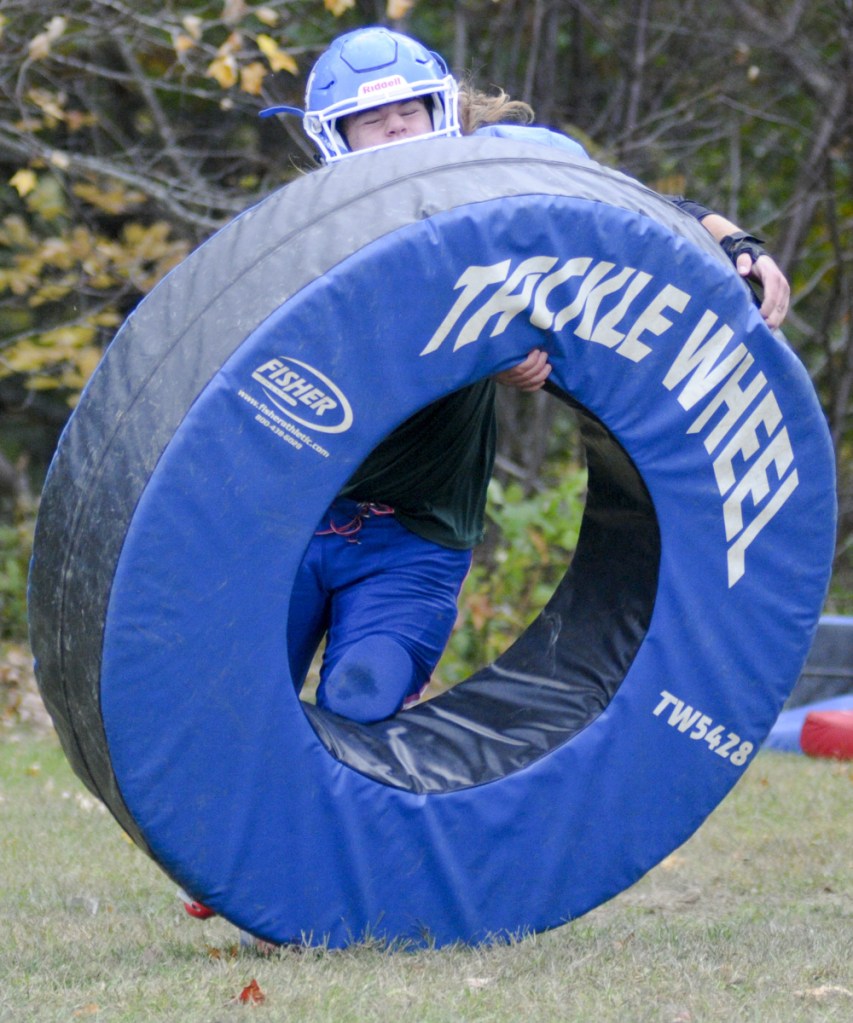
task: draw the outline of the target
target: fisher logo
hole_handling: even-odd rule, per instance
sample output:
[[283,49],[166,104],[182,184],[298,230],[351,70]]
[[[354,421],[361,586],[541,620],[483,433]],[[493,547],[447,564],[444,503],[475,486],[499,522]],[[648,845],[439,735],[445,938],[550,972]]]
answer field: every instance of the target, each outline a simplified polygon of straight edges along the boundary
[[342,391],[322,373],[305,363],[292,357],[281,356],[265,362],[253,372],[252,378],[261,385],[269,401],[288,418],[316,432],[327,433],[342,433],[349,429],[353,421],[352,408]]
[[397,91],[406,84],[403,78],[399,74],[389,77],[362,84],[358,88],[357,96],[374,96],[378,94],[390,93]]

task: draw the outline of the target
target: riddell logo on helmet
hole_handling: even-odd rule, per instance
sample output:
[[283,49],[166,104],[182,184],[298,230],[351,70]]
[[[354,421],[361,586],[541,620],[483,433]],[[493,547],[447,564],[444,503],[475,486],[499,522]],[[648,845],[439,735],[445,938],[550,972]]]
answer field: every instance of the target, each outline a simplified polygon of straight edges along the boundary
[[400,75],[396,75],[391,77],[363,84],[358,87],[358,96],[371,95],[377,93],[382,93],[397,89],[406,84],[404,79]]

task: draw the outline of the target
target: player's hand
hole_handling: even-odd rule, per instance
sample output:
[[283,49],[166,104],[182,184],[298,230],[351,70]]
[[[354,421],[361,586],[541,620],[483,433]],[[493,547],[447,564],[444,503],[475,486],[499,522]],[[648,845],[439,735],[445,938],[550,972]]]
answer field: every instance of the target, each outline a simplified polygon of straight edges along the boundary
[[768,326],[772,329],[780,327],[788,312],[790,300],[790,286],[786,278],[771,256],[764,254],[754,261],[748,253],[743,253],[737,258],[736,267],[741,276],[755,280],[761,285],[763,292],[760,312]]
[[551,372],[552,368],[549,362],[547,353],[539,349],[533,349],[523,361],[514,366],[495,375],[494,379],[505,386],[512,387],[527,392],[533,392],[541,389]]

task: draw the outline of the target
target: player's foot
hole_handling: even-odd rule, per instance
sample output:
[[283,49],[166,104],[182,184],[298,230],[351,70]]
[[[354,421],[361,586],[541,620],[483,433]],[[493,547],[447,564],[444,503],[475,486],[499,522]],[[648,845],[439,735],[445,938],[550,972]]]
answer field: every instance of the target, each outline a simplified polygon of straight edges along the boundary
[[177,893],[178,898],[182,901],[185,910],[187,914],[197,919],[208,919],[216,915],[215,911],[189,896],[187,893],[180,889]]
[[258,953],[264,955],[270,955],[279,947],[275,944],[265,941],[254,936],[248,932],[240,930],[240,945],[241,949],[253,949]]

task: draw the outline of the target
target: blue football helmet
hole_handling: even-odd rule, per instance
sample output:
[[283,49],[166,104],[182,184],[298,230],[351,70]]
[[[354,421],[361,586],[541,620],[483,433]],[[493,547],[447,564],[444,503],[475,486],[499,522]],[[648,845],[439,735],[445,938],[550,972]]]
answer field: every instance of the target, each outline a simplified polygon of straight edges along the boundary
[[420,97],[430,97],[429,107],[433,125],[433,131],[417,138],[461,135],[457,106],[458,86],[442,58],[412,38],[381,27],[357,29],[338,37],[318,60],[311,72],[306,87],[306,110],[303,120],[304,131],[318,144],[323,162],[331,162],[352,154],[345,137],[338,126],[339,119],[353,113],[385,104]]

